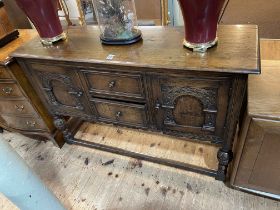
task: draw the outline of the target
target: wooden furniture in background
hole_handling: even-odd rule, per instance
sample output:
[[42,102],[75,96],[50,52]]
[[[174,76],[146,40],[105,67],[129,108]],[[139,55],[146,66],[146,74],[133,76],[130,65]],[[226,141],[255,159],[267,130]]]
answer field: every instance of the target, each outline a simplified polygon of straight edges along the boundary
[[140,25],[167,25],[169,24],[168,7],[168,0],[151,0],[147,1],[139,0],[135,0],[135,4],[136,8],[138,21]]
[[54,127],[52,118],[44,107],[28,80],[17,63],[10,55],[15,50],[32,39],[37,36],[37,31],[30,29],[21,29],[19,38],[9,43],[0,49],[0,126],[5,129],[16,132],[18,132],[31,137],[44,140],[52,140],[56,145],[63,146],[63,141],[62,134]]
[[[219,29],[219,45],[211,49],[204,54],[194,53],[183,47],[181,41],[184,36],[183,28],[153,27],[142,27],[144,40],[133,45],[123,46],[108,46],[100,44],[98,27],[77,28],[73,27],[68,30],[68,40],[49,48],[42,47],[38,39],[33,40],[13,53],[50,113],[54,115],[54,124],[63,131],[66,143],[77,144],[133,157],[197,172],[209,175],[221,180],[225,180],[228,165],[232,158],[232,144],[247,83],[247,75],[260,73],[259,63],[257,27],[253,25],[247,26],[231,26],[221,25]],[[185,140],[194,140],[211,143],[219,147],[218,156],[219,163],[217,170],[207,169],[168,159],[158,158],[94,142],[86,141],[74,138],[74,134],[69,131],[67,124],[62,116],[76,117],[91,122],[101,122],[154,131],[181,137]]]
[[4,46],[5,44],[18,37],[18,31],[14,28],[9,19],[7,13],[5,9],[4,3],[1,0],[0,2],[0,47]]
[[6,11],[8,15],[9,19],[13,25],[16,29],[31,29],[32,27],[27,17],[24,13],[18,6],[16,2],[17,1],[5,0],[1,0],[4,2]]
[[[262,71],[261,75],[250,75],[248,83],[248,104],[246,116],[245,116],[239,143],[237,147],[233,171],[231,179],[231,184],[235,187],[239,189],[274,198],[280,199],[280,125],[280,60],[278,55],[278,60],[262,60]],[[262,45],[268,45],[261,48],[266,51],[262,51],[265,59],[270,59],[275,56],[266,53],[267,46],[274,52],[271,46],[275,41],[271,41],[265,40]],[[280,40],[274,47],[278,45],[278,52],[280,48]],[[276,48],[274,48],[276,53]]]
[[279,13],[280,7],[280,1],[276,0],[265,0],[267,1],[259,0],[229,0],[229,2],[221,21],[222,24],[254,24],[258,25],[260,38],[279,39],[280,35],[280,29],[279,25],[280,19]]

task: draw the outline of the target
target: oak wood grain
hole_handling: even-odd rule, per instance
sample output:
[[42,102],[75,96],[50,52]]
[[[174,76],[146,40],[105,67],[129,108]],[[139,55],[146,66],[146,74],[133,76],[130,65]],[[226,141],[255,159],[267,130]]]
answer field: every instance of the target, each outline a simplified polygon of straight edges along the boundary
[[280,89],[279,91],[280,77],[280,59],[279,54],[280,44],[279,40],[261,40],[262,71],[262,75],[249,75],[248,88],[248,100],[247,111],[245,115],[237,145],[234,153],[235,157],[233,170],[231,176],[231,183],[235,188],[261,195],[270,197],[279,200],[280,188],[280,166],[279,161],[280,155],[279,150],[280,140]]
[[[82,62],[120,65],[121,66],[126,66],[159,68],[162,70],[178,69],[185,70],[206,71],[228,73],[243,73],[247,74],[256,73],[260,73],[258,56],[259,52],[257,26],[253,25],[221,25],[218,32],[219,40],[219,44],[203,54],[199,53],[194,53],[183,47],[182,43],[184,36],[183,28],[155,27],[140,27],[143,34],[143,40],[133,45],[121,46],[108,46],[100,44],[99,35],[99,29],[96,27],[81,27],[69,28],[67,31],[68,37],[67,41],[57,43],[56,45],[49,47],[43,47],[38,38],[34,40],[17,50],[13,55],[16,57],[23,57],[58,60],[72,62]],[[113,61],[106,59],[110,54],[114,55]]]
[[249,91],[248,100],[248,111],[251,116],[260,117],[264,117],[268,119],[275,119],[280,120],[280,84],[279,80],[280,74],[279,75],[280,67],[280,60],[262,60],[262,73],[260,76],[254,75],[249,76],[248,87]]
[[20,46],[26,42],[30,40],[35,37],[36,37],[37,33],[36,30],[30,29],[21,29],[20,32],[19,38],[16,39],[2,47],[0,51],[0,65],[6,65],[9,61],[10,63],[12,59],[10,56],[10,54],[14,51]]

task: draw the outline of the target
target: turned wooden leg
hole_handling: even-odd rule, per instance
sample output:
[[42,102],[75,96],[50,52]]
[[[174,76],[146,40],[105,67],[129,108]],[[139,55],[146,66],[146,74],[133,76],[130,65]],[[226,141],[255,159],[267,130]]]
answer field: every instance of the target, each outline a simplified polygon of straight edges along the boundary
[[222,181],[226,181],[226,179],[227,169],[229,164],[232,160],[233,159],[233,155],[232,151],[224,151],[221,149],[220,149],[217,154],[217,157],[219,162],[217,174],[216,179]]
[[74,138],[73,134],[70,131],[67,127],[65,120],[61,117],[57,115],[55,115],[54,118],[54,123],[55,127],[63,133],[63,135],[65,142],[69,144],[73,144]]

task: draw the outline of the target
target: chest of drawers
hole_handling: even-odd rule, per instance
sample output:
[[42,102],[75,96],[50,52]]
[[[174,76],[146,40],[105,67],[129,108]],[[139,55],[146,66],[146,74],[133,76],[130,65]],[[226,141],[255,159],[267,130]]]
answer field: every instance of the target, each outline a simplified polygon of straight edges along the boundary
[[[125,46],[105,46],[100,44],[98,29],[94,27],[69,29],[69,39],[65,42],[61,42],[51,47],[42,47],[38,40],[34,40],[15,52],[14,55],[22,67],[48,109],[53,115],[56,126],[64,132],[65,141],[69,143],[75,143],[157,162],[160,162],[156,159],[121,150],[87,142],[74,138],[61,116],[67,116],[76,117],[88,121],[111,123],[135,128],[139,128],[181,137],[185,139],[203,141],[219,145],[221,148],[218,154],[219,164],[218,171],[207,172],[199,169],[195,170],[215,176],[217,179],[224,180],[228,164],[231,160],[231,147],[247,83],[247,74],[259,73],[258,39],[256,26],[221,26],[219,33],[220,41],[218,46],[203,54],[194,53],[183,48],[180,41],[184,35],[181,28],[167,28],[161,27],[141,28],[144,35],[144,41],[133,45]],[[166,165],[180,166],[167,161]]]
[[7,44],[0,49],[0,126],[5,129],[12,131],[21,133],[30,137],[42,140],[52,140],[56,145],[63,146],[63,139],[61,134],[55,127],[51,117],[25,76],[17,62],[9,55],[16,49],[36,36],[37,34],[35,30],[20,30],[20,37]]

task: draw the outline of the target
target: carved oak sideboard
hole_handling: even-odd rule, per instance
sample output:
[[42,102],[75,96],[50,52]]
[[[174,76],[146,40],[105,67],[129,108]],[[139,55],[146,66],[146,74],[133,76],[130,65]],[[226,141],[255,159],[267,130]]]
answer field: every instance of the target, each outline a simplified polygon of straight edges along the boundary
[[[247,74],[260,74],[259,63],[258,32],[257,27],[252,25],[244,26],[221,25],[219,29],[219,45],[202,54],[192,52],[182,46],[183,32],[182,28],[148,27],[141,28],[144,36],[144,40],[133,45],[123,46],[108,46],[100,44],[98,28],[93,27],[81,28],[69,28],[68,33],[68,41],[60,42],[50,47],[43,47],[40,43],[38,38],[34,40],[16,51],[14,55],[22,67],[48,109],[53,115],[56,126],[63,131],[66,143],[77,144],[138,158],[214,176],[219,180],[225,180],[228,165],[232,158],[232,144],[247,84]],[[183,139],[209,142],[221,146],[218,155],[219,165],[217,171],[209,170],[156,158],[74,138],[74,134],[70,132],[62,116],[78,117],[87,121],[102,122],[162,132],[166,134],[183,137]]]

